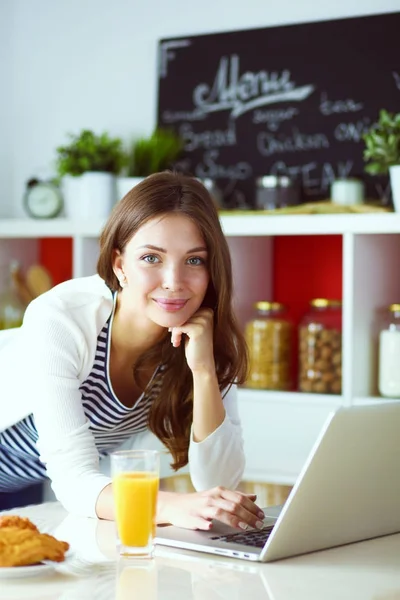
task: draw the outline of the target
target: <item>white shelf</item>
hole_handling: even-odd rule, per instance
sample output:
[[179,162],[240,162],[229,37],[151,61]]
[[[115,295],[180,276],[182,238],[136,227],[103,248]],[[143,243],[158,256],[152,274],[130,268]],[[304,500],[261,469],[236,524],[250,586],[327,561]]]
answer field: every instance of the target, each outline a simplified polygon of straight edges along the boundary
[[353,404],[356,405],[367,405],[383,403],[393,403],[400,402],[400,398],[390,398],[378,396],[374,397],[372,396],[370,397],[355,397],[353,400]]
[[0,219],[0,238],[30,238],[53,237],[98,237],[104,224],[103,222],[97,221],[92,222],[76,221],[60,218],[52,219]]
[[[285,392],[266,390],[261,390],[243,387],[238,387],[238,397],[240,402],[265,403],[271,404],[302,405],[316,405],[321,407],[332,408],[343,406],[345,404],[343,395],[325,394],[295,392]],[[370,396],[360,397],[362,396],[353,398],[351,403],[355,405],[365,405],[372,404],[400,402],[400,398],[391,398],[379,396]]]
[[400,233],[400,215],[391,213],[357,214],[311,215],[283,215],[277,216],[273,215],[253,214],[249,213],[248,215],[221,215],[221,221],[225,234],[230,236],[295,235],[319,235],[352,233],[361,234]]
[[[226,236],[265,236],[288,235],[317,235],[354,233],[361,234],[400,233],[400,215],[391,213],[316,215],[285,215],[275,216],[249,212],[241,214],[221,214],[221,222]],[[76,236],[93,238],[98,236],[104,224],[104,220],[82,221],[74,221],[62,218],[48,219],[13,219],[0,219],[0,238],[72,237]]]
[[316,405],[335,408],[343,405],[343,396],[331,394],[322,394],[295,392],[287,392],[252,389],[253,388],[240,387],[238,390],[238,397],[241,402],[251,401],[252,402],[286,404]]

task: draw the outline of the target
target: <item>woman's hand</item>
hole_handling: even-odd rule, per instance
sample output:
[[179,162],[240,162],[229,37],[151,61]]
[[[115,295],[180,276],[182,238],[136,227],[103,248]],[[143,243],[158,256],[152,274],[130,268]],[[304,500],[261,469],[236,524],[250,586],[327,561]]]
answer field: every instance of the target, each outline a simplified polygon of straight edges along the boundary
[[219,486],[208,491],[182,494],[174,493],[166,493],[167,497],[163,500],[162,517],[163,522],[167,521],[174,525],[190,529],[210,530],[212,526],[211,520],[216,519],[237,529],[258,528],[262,528],[264,515],[260,508],[253,502],[257,497],[252,494],[246,494]]
[[182,341],[182,336],[186,334],[185,345],[185,354],[188,365],[192,372],[215,372],[215,366],[213,350],[213,311],[208,308],[202,308],[197,311],[187,322],[180,326],[171,328],[171,342],[174,347],[179,347]]

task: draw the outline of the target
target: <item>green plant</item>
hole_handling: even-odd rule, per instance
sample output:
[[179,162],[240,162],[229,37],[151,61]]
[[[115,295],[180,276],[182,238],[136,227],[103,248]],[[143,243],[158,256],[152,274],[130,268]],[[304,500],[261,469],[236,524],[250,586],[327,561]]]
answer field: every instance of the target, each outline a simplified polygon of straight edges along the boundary
[[374,175],[379,174],[386,174],[390,166],[400,164],[400,113],[394,114],[390,113],[385,110],[380,110],[378,121],[362,136],[366,144],[364,151],[364,160],[368,163],[365,168],[366,172]]
[[146,177],[151,174],[170,168],[172,163],[178,158],[183,148],[183,140],[173,130],[157,128],[149,138],[141,138],[133,143],[128,169],[128,176]]
[[78,176],[88,171],[105,172],[114,174],[118,174],[127,163],[128,159],[126,154],[123,149],[122,142],[119,138],[110,138],[108,134],[104,133],[97,135],[89,130],[84,130],[78,135],[69,134],[70,140],[69,145],[57,147],[57,170],[60,177],[67,175]]

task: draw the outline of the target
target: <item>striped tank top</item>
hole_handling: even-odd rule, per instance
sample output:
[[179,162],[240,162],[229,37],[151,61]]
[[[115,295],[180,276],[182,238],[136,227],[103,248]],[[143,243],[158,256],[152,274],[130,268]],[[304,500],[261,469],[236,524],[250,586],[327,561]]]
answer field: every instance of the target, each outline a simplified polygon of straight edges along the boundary
[[[109,359],[111,344],[111,330],[114,311],[98,336],[94,362],[90,373],[80,387],[84,412],[90,424],[89,428],[93,435],[100,458],[104,457],[133,435],[147,429],[149,412],[154,398],[158,395],[162,382],[163,366],[158,367],[145,391],[130,409],[120,402],[113,391],[109,373]],[[38,437],[33,414],[0,433],[0,492],[13,492],[41,481],[47,478],[45,465],[41,462],[36,444]]]

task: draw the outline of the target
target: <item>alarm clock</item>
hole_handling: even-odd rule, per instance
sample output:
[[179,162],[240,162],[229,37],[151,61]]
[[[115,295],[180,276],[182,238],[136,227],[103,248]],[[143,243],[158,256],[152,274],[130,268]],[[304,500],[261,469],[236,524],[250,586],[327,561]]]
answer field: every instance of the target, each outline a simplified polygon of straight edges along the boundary
[[27,188],[24,197],[24,207],[30,216],[36,218],[53,218],[59,215],[63,207],[63,198],[61,192],[56,186],[49,182],[43,181],[36,179],[30,179],[27,183]]

